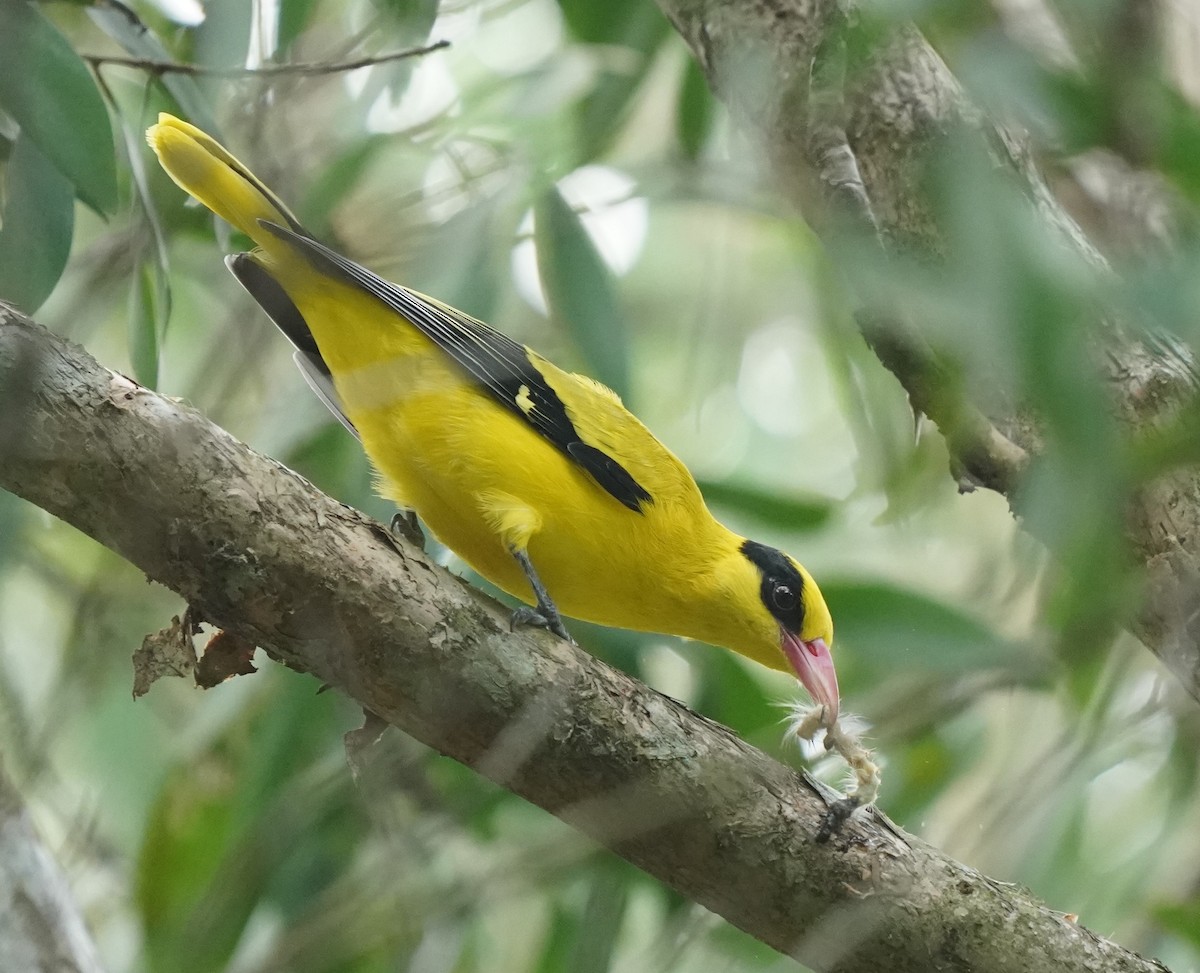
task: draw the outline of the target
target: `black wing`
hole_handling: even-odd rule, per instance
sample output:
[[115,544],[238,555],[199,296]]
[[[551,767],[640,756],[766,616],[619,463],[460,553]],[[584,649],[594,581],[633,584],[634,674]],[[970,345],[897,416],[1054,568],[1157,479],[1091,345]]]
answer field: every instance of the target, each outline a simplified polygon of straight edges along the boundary
[[226,266],[294,346],[293,359],[310,388],[351,434],[360,439],[358,432],[346,414],[334,385],[330,371],[302,314],[275,279],[250,254],[240,253],[225,258]]
[[[653,498],[619,462],[601,450],[583,441],[573,424],[561,399],[534,364],[523,346],[484,323],[384,279],[315,240],[284,227],[260,219],[262,227],[301,250],[316,267],[371,294],[422,332],[506,408],[524,419],[557,448],[590,474],[597,484],[629,509],[639,513]],[[308,354],[308,347],[295,339],[265,303],[264,307],[301,353]],[[315,350],[315,343],[305,324],[308,342]]]

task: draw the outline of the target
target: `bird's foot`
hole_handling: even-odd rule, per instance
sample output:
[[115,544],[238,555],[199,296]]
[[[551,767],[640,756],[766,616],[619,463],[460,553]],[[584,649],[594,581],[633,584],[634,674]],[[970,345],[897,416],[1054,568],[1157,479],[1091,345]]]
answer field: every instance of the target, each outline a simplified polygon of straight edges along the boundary
[[577,644],[566,629],[556,610],[549,614],[527,605],[520,605],[510,615],[510,630],[514,630],[519,626],[529,626],[547,629],[561,639],[571,644]]
[[421,528],[415,510],[400,510],[393,515],[389,523],[389,527],[393,534],[402,536],[421,549],[425,550],[425,536]]
[[536,608],[523,605],[517,608],[511,616],[511,628],[520,624],[546,628],[563,640],[571,644],[576,644],[564,626],[558,611],[536,571],[527,552],[523,549],[512,548],[511,552],[524,572],[536,599]]
[[862,806],[856,795],[852,794],[829,804],[815,839],[816,843],[825,843],[832,837],[858,808]]

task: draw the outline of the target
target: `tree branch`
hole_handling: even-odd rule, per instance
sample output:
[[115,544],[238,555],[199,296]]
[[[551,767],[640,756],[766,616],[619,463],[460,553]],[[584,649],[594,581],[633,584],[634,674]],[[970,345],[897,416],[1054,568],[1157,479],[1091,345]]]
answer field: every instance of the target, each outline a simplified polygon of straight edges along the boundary
[[874,809],[858,814],[828,844],[814,842],[833,792],[751,747],[718,725],[544,632],[508,633],[508,612],[360,514],[334,501],[282,466],[252,451],[194,412],[97,365],[89,356],[0,304],[0,486],[55,514],[114,550],[187,600],[192,614],[265,649],[272,657],[346,693],[389,722],[545,809],[752,935],[818,970],[901,973],[939,968],[989,971],[1150,971],[1163,969],[1065,919],[1010,886],[996,883],[899,830]]
[[261,65],[257,67],[227,67],[191,64],[180,62],[110,55],[81,54],[82,59],[96,69],[106,66],[121,66],[144,71],[156,77],[166,74],[229,78],[296,76],[316,76],[348,72],[364,68],[425,55],[451,46],[449,41],[441,40],[428,45],[340,62],[298,62]]
[[36,973],[103,973],[98,956],[63,874],[37,835],[16,791],[5,773],[0,769],[0,969]]
[[[870,53],[865,70],[831,95],[824,66],[844,25],[843,0],[655,0],[697,56],[714,92],[761,145],[781,188],[835,253],[840,251],[841,214],[869,227],[888,251],[918,253],[932,259],[945,252],[945,239],[921,185],[931,151],[950,132],[973,131],[1012,171],[1038,215],[1092,265],[1104,268],[1103,259],[1055,198],[1032,163],[1028,147],[1011,133],[994,127],[968,100],[940,58],[914,28],[901,29]],[[1178,678],[1187,692],[1200,701],[1200,472],[1183,469],[1160,478],[1132,498],[1127,526],[1128,542],[1145,577],[1143,602],[1129,626]],[[978,481],[1013,499],[1030,455],[1040,450],[1039,429],[1016,407],[1000,415],[993,403],[973,405],[955,388],[918,332],[864,302],[856,316],[866,340],[906,388],[915,407],[937,421],[957,462]],[[1107,320],[1097,332],[1103,335],[1101,361],[1116,416],[1130,431],[1144,433],[1167,422],[1196,391],[1193,363],[1181,349],[1148,344]],[[854,162],[854,180],[847,182],[848,159]],[[853,206],[869,206],[869,220]]]

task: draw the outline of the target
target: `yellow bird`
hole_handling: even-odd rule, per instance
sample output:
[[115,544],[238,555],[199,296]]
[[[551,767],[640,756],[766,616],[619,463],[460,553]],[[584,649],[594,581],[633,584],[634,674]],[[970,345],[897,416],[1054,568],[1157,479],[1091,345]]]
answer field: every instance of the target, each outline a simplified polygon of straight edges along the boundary
[[567,372],[473,317],[376,275],[312,238],[278,198],[227,150],[204,132],[166,113],[146,134],[164,169],[180,187],[253,240],[257,249],[226,258],[231,271],[296,347],[296,361],[315,391],[361,443],[380,475],[382,494],[417,515],[437,537],[487,579],[523,602],[513,621],[541,625],[569,639],[558,613],[606,625],[678,635],[730,648],[767,666],[796,674],[831,726],[836,721],[840,697],[831,655],[832,621],[823,597],[808,571],[782,551],[738,536],[712,517],[690,472],[605,386],[585,376]]

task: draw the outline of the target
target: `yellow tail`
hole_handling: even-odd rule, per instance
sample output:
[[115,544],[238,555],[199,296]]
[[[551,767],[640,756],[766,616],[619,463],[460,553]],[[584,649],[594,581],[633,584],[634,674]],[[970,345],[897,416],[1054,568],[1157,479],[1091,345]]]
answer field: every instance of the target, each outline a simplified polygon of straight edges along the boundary
[[201,130],[167,113],[160,113],[158,122],[147,131],[147,141],[172,179],[185,191],[262,246],[268,246],[275,239],[257,223],[264,220],[288,227],[299,233],[305,232],[286,206],[241,163],[221,145]]

